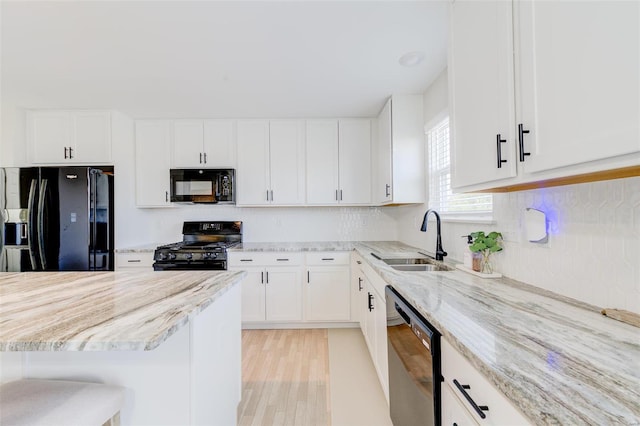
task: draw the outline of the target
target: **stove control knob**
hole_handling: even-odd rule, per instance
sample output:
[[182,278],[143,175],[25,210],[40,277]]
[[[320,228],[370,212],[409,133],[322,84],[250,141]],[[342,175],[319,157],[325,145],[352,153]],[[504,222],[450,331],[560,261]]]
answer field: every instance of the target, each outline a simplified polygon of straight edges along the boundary
[[213,252],[206,252],[204,255],[204,257],[208,259],[212,259],[217,257],[217,254]]
[[186,253],[185,256],[186,259],[191,260],[193,258],[193,254],[191,253]]
[[170,253],[169,252],[168,257],[171,260],[175,260],[176,258],[176,254],[174,253]]
[[158,253],[156,257],[156,260],[161,260],[159,261],[165,260],[166,256],[164,253]]

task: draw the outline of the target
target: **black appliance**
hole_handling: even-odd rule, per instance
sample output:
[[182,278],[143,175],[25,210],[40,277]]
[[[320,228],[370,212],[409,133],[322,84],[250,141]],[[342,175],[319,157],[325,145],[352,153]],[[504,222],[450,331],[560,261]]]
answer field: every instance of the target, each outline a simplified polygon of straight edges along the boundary
[[170,198],[171,202],[212,203],[231,204],[235,204],[235,196],[234,192],[235,184],[235,170],[231,169],[170,169]]
[[154,262],[153,266],[155,271],[174,270],[227,270],[227,249],[242,242],[242,221],[205,221],[203,222],[183,222],[183,241],[157,247],[154,254]]
[[114,237],[114,216],[113,167],[36,167],[32,168],[0,168],[0,214],[2,218],[0,245],[0,271],[11,272],[38,271],[105,271],[114,269],[113,245]]
[[387,318],[388,360],[390,416],[394,425],[403,426],[433,425],[437,426],[441,425],[441,384],[442,380],[440,356],[440,334],[391,286],[386,286]]

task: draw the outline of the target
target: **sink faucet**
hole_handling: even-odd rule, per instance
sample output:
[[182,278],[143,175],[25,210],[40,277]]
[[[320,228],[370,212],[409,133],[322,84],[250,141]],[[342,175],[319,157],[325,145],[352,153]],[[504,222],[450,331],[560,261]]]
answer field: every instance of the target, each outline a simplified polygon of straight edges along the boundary
[[447,256],[447,252],[443,250],[441,238],[441,222],[439,214],[434,210],[430,209],[425,213],[421,229],[422,232],[426,232],[427,228],[427,221],[429,213],[433,213],[435,215],[437,224],[437,236],[435,258],[438,261],[443,261],[445,256]]

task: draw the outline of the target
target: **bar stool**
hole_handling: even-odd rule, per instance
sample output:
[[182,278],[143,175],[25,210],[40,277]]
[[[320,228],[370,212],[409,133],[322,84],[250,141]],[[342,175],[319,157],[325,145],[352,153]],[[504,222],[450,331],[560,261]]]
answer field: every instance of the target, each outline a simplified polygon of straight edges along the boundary
[[57,380],[23,379],[0,385],[0,425],[41,426],[67,425],[100,426],[105,425],[116,426],[120,424],[119,412],[124,402],[125,388],[118,386],[73,381]]

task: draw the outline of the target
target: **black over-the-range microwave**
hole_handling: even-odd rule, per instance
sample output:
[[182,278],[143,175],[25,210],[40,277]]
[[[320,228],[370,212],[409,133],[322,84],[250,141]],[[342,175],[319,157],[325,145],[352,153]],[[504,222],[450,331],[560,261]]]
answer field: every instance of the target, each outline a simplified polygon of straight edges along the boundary
[[235,204],[235,169],[170,169],[170,198],[171,202],[210,203],[231,204]]

